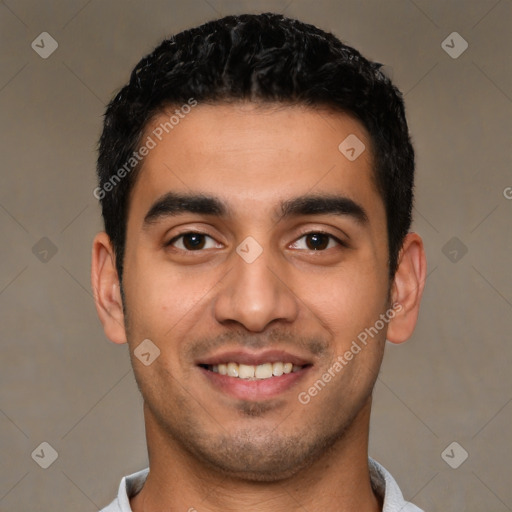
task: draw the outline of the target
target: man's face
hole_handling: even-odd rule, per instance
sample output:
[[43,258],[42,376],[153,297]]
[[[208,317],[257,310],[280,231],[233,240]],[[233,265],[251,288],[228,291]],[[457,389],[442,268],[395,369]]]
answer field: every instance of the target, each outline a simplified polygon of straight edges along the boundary
[[[388,252],[385,207],[373,183],[370,143],[362,125],[346,115],[297,107],[261,107],[238,105],[197,106],[164,138],[149,152],[130,198],[123,280],[128,338],[135,374],[146,404],[147,420],[167,436],[168,441],[221,471],[253,479],[270,480],[285,477],[317,459],[361,416],[368,413],[371,393],[382,358],[385,327],[340,370],[333,372],[334,360],[347,352],[360,333],[374,324],[389,307]],[[160,355],[147,367],[132,355],[135,348],[147,338],[160,349]],[[366,145],[366,150],[352,162],[337,147],[351,133]],[[306,405],[297,396],[312,387],[330,369],[333,376]],[[170,116],[163,114],[147,130],[146,136]],[[242,378],[234,376],[237,372],[264,377]],[[281,374],[289,369],[289,363],[295,364],[295,371]]]

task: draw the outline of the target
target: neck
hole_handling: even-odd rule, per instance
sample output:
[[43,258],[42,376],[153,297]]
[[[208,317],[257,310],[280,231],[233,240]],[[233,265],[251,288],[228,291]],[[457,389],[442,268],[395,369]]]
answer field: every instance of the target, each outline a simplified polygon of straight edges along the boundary
[[368,438],[371,398],[344,434],[328,452],[308,466],[287,479],[274,482],[256,482],[228,476],[211,467],[207,467],[175,443],[160,427],[146,408],[145,412],[146,430],[149,451],[150,473],[142,491],[130,501],[133,512],[177,511],[204,512],[237,511],[242,503],[245,510],[263,512],[291,512],[309,510],[321,510],[325,512],[354,512],[358,511],[373,512],[381,511],[382,504],[372,491],[368,466]]

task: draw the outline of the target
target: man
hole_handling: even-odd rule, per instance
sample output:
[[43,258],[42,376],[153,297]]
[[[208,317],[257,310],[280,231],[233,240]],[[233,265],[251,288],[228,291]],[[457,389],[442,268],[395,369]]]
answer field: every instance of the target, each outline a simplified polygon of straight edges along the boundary
[[405,501],[393,477],[367,454],[372,390],[381,364],[386,339],[396,344],[406,341],[415,326],[427,268],[421,237],[410,232],[414,162],[401,95],[379,68],[333,36],[314,27],[275,14],[228,16],[171,37],[138,63],[129,82],[108,106],[99,152],[97,196],[101,201],[106,233],[97,234],[93,248],[92,281],[98,313],[108,338],[116,343],[128,343],[136,380],[142,394],[150,468],[122,480],[118,497],[105,511],[161,512],[192,511],[419,511]]

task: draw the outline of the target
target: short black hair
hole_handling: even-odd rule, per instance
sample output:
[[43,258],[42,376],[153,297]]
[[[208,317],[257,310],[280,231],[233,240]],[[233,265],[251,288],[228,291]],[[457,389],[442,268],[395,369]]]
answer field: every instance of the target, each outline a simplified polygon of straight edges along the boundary
[[343,43],[335,36],[311,25],[273,13],[264,13],[224,17],[181,32],[163,41],[153,52],[142,59],[133,70],[129,81],[108,105],[99,146],[97,169],[99,184],[94,193],[101,203],[105,229],[113,245],[118,276],[122,280],[127,218],[130,194],[141,166],[133,157],[139,147],[146,127],[154,117],[170,106],[189,105],[193,102],[218,103],[237,101],[296,104],[314,107],[325,107],[349,114],[361,122],[370,136],[374,162],[374,180],[385,205],[389,248],[389,276],[393,279],[404,238],[410,228],[413,197],[414,165],[414,151],[410,140],[402,95],[383,72],[381,64],[367,60],[355,49]]

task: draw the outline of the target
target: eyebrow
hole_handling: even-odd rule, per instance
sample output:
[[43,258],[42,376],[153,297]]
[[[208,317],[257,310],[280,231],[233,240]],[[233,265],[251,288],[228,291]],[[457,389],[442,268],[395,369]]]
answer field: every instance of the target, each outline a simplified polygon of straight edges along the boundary
[[145,216],[143,225],[148,226],[165,217],[174,216],[184,213],[194,213],[203,215],[226,216],[227,212],[227,208],[221,200],[200,194],[189,195],[172,193],[167,193],[156,201],[151,207]]
[[[304,195],[284,201],[281,205],[281,213],[278,220],[301,216],[314,215],[335,215],[351,217],[360,224],[366,224],[368,220],[367,212],[362,206],[346,196],[334,195]],[[150,208],[145,216],[143,224],[146,227],[157,222],[163,218],[179,215],[185,213],[194,213],[202,215],[210,215],[220,217],[228,216],[229,210],[223,201],[217,198],[200,194],[179,194],[170,192],[159,198]]]
[[285,201],[281,206],[281,219],[284,219],[295,216],[318,215],[327,215],[332,214],[351,217],[360,224],[363,225],[368,223],[368,215],[363,206],[348,197],[339,195],[325,195],[307,195],[301,196]]

